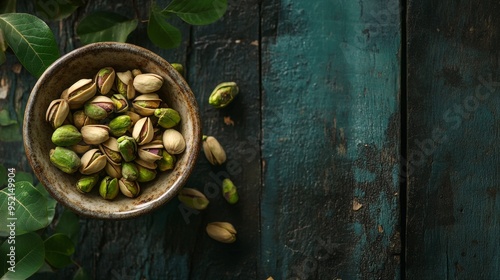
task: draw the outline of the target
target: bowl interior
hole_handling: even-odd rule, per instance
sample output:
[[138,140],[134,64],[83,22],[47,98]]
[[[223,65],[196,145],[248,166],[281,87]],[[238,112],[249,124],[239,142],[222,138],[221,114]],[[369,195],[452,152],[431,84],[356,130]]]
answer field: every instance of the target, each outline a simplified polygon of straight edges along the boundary
[[[164,59],[148,50],[134,45],[121,43],[95,43],[75,50],[62,57],[50,66],[40,78],[31,92],[26,109],[23,130],[25,148],[28,159],[37,177],[56,200],[81,215],[89,217],[117,219],[134,217],[148,212],[158,207],[171,199],[185,183],[195,164],[199,151],[201,133],[198,109],[193,93],[183,78]],[[164,78],[164,84],[158,94],[171,107],[177,110],[181,116],[181,123],[176,127],[183,135],[186,141],[186,150],[177,157],[177,162],[173,171],[159,172],[155,180],[151,182],[141,184],[141,195],[132,199],[119,194],[113,201],[103,200],[94,189],[90,194],[83,194],[77,191],[75,185],[79,177],[77,173],[70,175],[59,170],[50,163],[49,151],[56,146],[50,140],[53,129],[45,120],[45,113],[51,101],[58,98],[63,91],[79,79],[84,78],[93,78],[98,70],[107,66],[111,66],[118,72],[139,68],[144,73],[156,73]]]

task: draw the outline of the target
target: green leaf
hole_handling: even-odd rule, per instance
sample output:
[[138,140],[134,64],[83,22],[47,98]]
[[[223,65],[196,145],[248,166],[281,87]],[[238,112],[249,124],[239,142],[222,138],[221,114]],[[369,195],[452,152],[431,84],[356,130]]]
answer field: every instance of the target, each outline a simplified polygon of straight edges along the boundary
[[45,0],[35,0],[36,13],[44,19],[53,20],[60,20],[68,17],[77,9],[79,5],[75,5],[72,3],[69,4],[67,0],[63,1]]
[[16,1],[18,0],[2,0],[0,3],[0,14],[10,13],[14,13],[16,10]]
[[40,77],[42,73],[46,70],[49,65],[59,58],[59,50],[52,32],[45,22],[35,16],[23,13],[0,14],[0,27],[4,32],[5,39],[7,43],[13,51],[21,63],[30,73],[36,77]]
[[22,136],[19,124],[11,124],[13,125],[4,126],[0,126],[0,141],[7,142],[13,142],[20,141],[22,140]]
[[28,183],[33,184],[33,175],[30,173],[21,171],[17,171],[16,174],[15,180],[20,182],[23,181],[30,182]]
[[150,13],[149,23],[147,28],[148,36],[153,43],[157,46],[161,48],[168,49],[177,47],[180,45],[182,38],[180,30],[173,26],[167,22],[168,17],[163,13],[152,9]]
[[2,30],[0,28],[0,65],[4,63],[6,61],[6,57],[5,52],[7,48],[7,43],[6,43],[4,35]]
[[8,179],[7,174],[8,176],[7,169],[2,165],[0,165],[0,189],[7,185],[8,181]]
[[47,200],[47,213],[48,223],[49,225],[52,221],[54,217],[57,203],[57,201],[51,197],[51,196],[45,188],[41,183],[40,183],[35,186],[35,187],[40,193],[44,195],[44,196]]
[[74,244],[77,244],[78,242],[80,227],[79,221],[79,217],[68,209],[66,208],[59,219],[59,220],[55,229],[56,233],[61,233],[66,235],[71,239]]
[[[14,183],[14,188],[10,185],[0,191],[0,236],[7,236],[9,232],[8,224],[13,221],[15,222],[16,235],[20,235],[29,232],[35,231],[48,226],[48,219],[47,200],[42,193],[35,188],[31,183],[23,181]],[[15,209],[11,209],[13,205]]]
[[80,267],[76,272],[74,275],[73,280],[90,280],[92,279],[88,274],[83,268],[84,267]]
[[[19,279],[21,280],[26,279],[38,271],[40,267],[44,264],[44,254],[45,256],[44,242],[38,234],[34,233],[28,233],[20,236],[16,236],[15,240],[15,244],[9,244],[9,238],[0,246],[0,264],[2,279],[16,280]],[[10,260],[10,256],[6,255],[11,253],[11,246],[13,246],[15,250],[15,272],[9,271],[10,264],[6,262]]]
[[129,34],[137,28],[138,23],[138,19],[131,19],[115,13],[102,11],[94,13],[84,18],[77,27],[77,33],[83,44],[87,44],[97,42],[112,41],[121,42],[125,42]]
[[71,256],[75,253],[75,248],[73,243],[67,235],[59,233],[56,233],[48,238],[44,243],[45,249],[45,259],[52,267],[57,268],[62,268],[72,263]]
[[179,17],[186,22],[193,25],[204,25],[212,23],[219,19],[223,16],[227,9],[227,0],[173,0],[167,7],[164,11],[176,14]]
[[0,110],[0,126],[8,126],[13,124],[17,124],[18,123],[16,119],[11,119],[10,116],[9,111],[4,109]]

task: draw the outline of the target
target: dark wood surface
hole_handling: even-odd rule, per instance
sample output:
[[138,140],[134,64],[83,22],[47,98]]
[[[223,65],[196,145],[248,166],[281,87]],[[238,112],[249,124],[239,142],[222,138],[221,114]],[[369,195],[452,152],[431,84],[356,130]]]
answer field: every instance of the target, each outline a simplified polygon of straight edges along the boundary
[[[80,219],[81,231],[74,259],[95,279],[266,279],[270,276],[276,279],[496,279],[500,273],[500,212],[498,200],[499,153],[498,148],[498,41],[500,23],[495,14],[499,7],[493,0],[478,4],[472,1],[369,1],[243,0],[229,2],[228,12],[219,22],[203,27],[190,27],[178,21],[184,37],[182,45],[175,50],[161,50],[148,42],[145,22],[130,36],[128,42],[148,48],[172,62],[179,62],[187,66],[186,78],[199,102],[204,134],[216,136],[227,151],[227,164],[214,169],[202,155],[187,185],[205,193],[210,200],[210,208],[201,212],[182,212],[176,199],[155,212],[136,219],[117,221]],[[107,10],[146,20],[150,1],[142,0],[119,2],[103,0],[91,0],[65,21],[50,23],[64,54],[81,45],[74,32],[76,24],[90,11]],[[0,107],[22,120],[24,105],[36,80],[20,67],[14,56],[9,55],[7,63],[0,66]],[[0,164],[30,172],[24,153],[19,130],[2,135],[0,146]],[[234,80],[240,87],[240,94],[227,109],[217,110],[207,105],[208,96],[217,83]],[[221,244],[209,238],[205,232],[206,223],[214,221],[229,221],[237,228],[238,236],[235,244]],[[228,205],[220,194],[220,180],[228,175],[238,187],[241,200],[235,205]],[[72,266],[55,273],[39,274],[36,279],[70,279],[77,268]],[[33,4],[18,1],[18,11],[33,12]]]

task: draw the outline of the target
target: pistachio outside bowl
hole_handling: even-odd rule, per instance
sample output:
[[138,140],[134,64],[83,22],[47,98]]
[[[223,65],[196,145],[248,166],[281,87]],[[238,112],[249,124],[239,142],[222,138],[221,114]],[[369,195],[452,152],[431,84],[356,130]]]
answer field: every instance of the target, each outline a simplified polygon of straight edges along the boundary
[[[185,81],[171,65],[159,56],[148,50],[134,45],[123,43],[104,42],[92,44],[79,48],[65,55],[52,64],[44,73],[37,82],[32,91],[28,101],[25,113],[23,129],[23,135],[26,154],[35,174],[51,195],[59,202],[78,214],[87,217],[105,219],[122,219],[135,217],[148,213],[164,204],[174,197],[183,186],[195,165],[200,148],[201,136],[201,127],[197,103],[191,90]],[[186,140],[186,150],[177,157],[177,162],[173,171],[159,172],[155,180],[148,183],[141,183],[141,194],[133,199],[120,195],[112,201],[102,199],[96,190],[99,186],[95,186],[91,193],[83,194],[77,191],[75,185],[79,177],[77,173],[71,175],[64,173],[51,164],[48,152],[56,146],[50,141],[53,130],[49,123],[45,121],[45,113],[51,101],[58,98],[64,90],[81,78],[93,78],[100,68],[112,66],[117,72],[135,69],[139,69],[146,73],[155,73],[163,77],[164,83],[158,94],[169,106],[177,110],[181,116],[181,122],[178,129]]]

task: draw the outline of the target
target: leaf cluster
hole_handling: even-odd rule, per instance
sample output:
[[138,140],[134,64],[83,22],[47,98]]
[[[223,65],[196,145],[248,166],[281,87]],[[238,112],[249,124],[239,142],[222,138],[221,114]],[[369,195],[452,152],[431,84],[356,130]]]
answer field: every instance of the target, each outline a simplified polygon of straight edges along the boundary
[[[32,182],[33,178],[30,173],[16,172],[15,181],[10,177],[11,182],[3,178],[8,178],[6,168],[0,165],[0,187],[4,187],[0,191],[0,241],[0,279],[25,279],[37,272],[54,271],[75,263],[72,258],[78,240],[80,228],[79,219],[75,214],[66,209],[59,215],[58,220],[54,222],[56,210],[56,201],[49,194],[41,184],[34,186]],[[15,253],[15,266],[14,271],[9,270],[9,254]],[[9,195],[15,199],[8,199]],[[49,224],[54,227],[49,229]]]
[[[0,65],[6,60],[5,52],[9,48],[13,51],[23,66],[35,77],[40,77],[44,70],[60,56],[58,47],[53,33],[45,21],[61,20],[70,16],[80,7],[86,4],[84,0],[67,0],[63,1],[47,0],[35,0],[35,4],[37,16],[29,14],[15,12],[16,0],[2,0],[0,7]],[[167,6],[161,7],[153,3],[149,9],[149,17],[147,21],[147,34],[151,42],[160,48],[169,49],[178,47],[182,41],[181,31],[170,22],[176,17],[191,25],[205,25],[215,22],[223,16],[227,9],[227,0],[172,0]],[[82,44],[107,41],[126,42],[128,37],[143,21],[137,18],[132,19],[120,14],[110,11],[95,11],[82,19],[77,25],[76,32]]]

